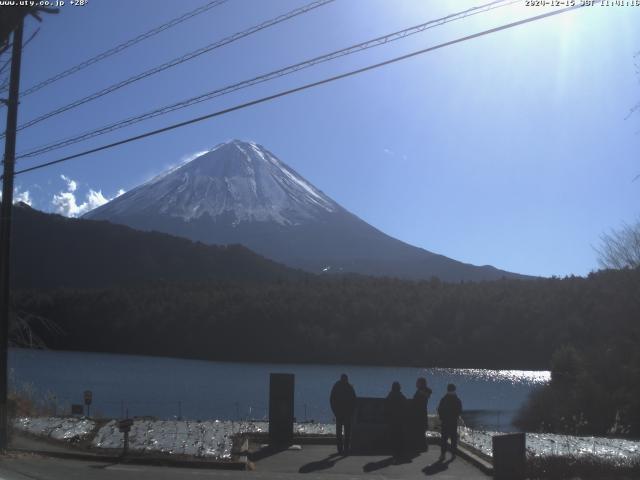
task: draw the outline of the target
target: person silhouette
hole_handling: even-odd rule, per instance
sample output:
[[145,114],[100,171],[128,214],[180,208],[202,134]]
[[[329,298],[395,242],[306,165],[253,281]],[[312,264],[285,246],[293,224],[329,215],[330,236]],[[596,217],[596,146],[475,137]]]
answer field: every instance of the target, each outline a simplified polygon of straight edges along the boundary
[[335,383],[331,391],[330,398],[330,405],[336,420],[336,433],[337,449],[339,454],[348,454],[350,445],[352,417],[355,409],[356,397],[355,390],[349,382],[347,374],[342,374],[339,381]]
[[389,436],[392,453],[396,460],[400,457],[404,448],[404,427],[407,398],[402,393],[400,383],[396,381],[392,385],[391,390],[385,400],[385,414],[389,427]]
[[437,410],[441,421],[441,451],[440,460],[444,459],[445,454],[447,447],[447,439],[451,439],[451,451],[454,458],[457,452],[457,441],[458,437],[457,430],[457,426],[458,418],[462,412],[462,403],[456,393],[456,386],[450,383],[447,387],[447,392],[441,399]]
[[412,405],[411,432],[412,445],[419,451],[426,451],[427,447],[426,436],[426,432],[428,429],[428,414],[427,409],[428,401],[433,391],[427,385],[427,380],[423,377],[419,377],[416,382],[416,391],[413,397]]

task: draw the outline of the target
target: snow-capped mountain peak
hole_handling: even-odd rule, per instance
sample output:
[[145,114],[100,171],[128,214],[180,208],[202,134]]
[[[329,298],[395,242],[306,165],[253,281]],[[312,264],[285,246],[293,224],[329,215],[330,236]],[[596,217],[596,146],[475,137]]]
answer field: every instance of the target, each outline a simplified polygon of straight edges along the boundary
[[488,266],[480,267],[465,264],[405,243],[383,233],[343,208],[265,148],[253,142],[234,140],[219,145],[187,162],[122,195],[86,214],[85,218],[110,221],[143,230],[153,230],[172,234],[208,244],[241,244],[270,259],[295,267],[318,273],[347,272],[421,279],[437,276],[444,280],[475,280],[494,279],[513,275]]
[[206,214],[213,218],[230,215],[234,225],[244,222],[275,222],[282,225],[296,225],[315,218],[326,212],[333,212],[339,208],[337,204],[265,148],[253,142],[235,140],[219,145],[190,161],[153,179],[122,196],[118,202],[113,202],[101,208],[102,214],[111,213],[154,210],[160,214],[189,221],[197,219]]

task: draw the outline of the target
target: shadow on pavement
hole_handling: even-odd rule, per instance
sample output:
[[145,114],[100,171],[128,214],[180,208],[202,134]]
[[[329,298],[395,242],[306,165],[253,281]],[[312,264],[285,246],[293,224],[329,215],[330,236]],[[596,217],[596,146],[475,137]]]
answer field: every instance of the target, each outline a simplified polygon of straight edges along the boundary
[[272,456],[278,453],[288,450],[289,446],[274,446],[271,445],[264,447],[257,451],[253,452],[248,455],[248,459],[253,462],[256,462],[268,457]]
[[340,460],[344,457],[337,453],[335,453],[319,461],[309,463],[303,466],[299,469],[299,473],[310,473],[316,471],[325,470],[331,468]]
[[376,462],[371,462],[364,465],[363,470],[365,472],[369,472],[381,469],[393,465],[395,461],[394,457],[390,457]]
[[452,458],[446,461],[439,460],[429,465],[422,469],[422,471],[425,475],[429,476],[437,474],[448,469],[449,465],[455,458]]
[[408,453],[401,454],[397,456],[392,456],[388,458],[383,459],[376,462],[371,462],[364,465],[363,470],[365,473],[385,468],[389,466],[405,464],[412,463],[413,459],[419,456],[419,452],[406,452]]

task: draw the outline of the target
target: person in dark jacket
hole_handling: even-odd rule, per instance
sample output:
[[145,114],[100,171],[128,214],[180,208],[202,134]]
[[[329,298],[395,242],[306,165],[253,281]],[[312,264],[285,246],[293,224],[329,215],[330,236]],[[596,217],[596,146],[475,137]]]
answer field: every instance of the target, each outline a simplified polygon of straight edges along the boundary
[[457,452],[457,426],[458,418],[462,412],[462,403],[456,393],[456,388],[454,384],[447,385],[447,393],[442,398],[439,403],[438,412],[441,422],[441,452],[440,459],[444,458],[447,446],[447,439],[451,438],[451,450],[454,458]]
[[428,401],[432,393],[432,389],[428,388],[426,378],[421,377],[416,380],[416,391],[413,397],[412,406],[411,424],[410,428],[412,433],[412,443],[415,449],[419,451],[424,451],[427,449],[426,436],[426,432],[428,429],[428,418],[427,407]]
[[[339,454],[348,454],[349,450],[351,433],[351,423],[353,414],[355,409],[356,397],[354,388],[349,384],[347,374],[342,374],[340,380],[333,385],[330,396],[330,405],[336,420],[336,429],[337,449]],[[344,429],[344,437],[343,434],[343,427]]]
[[407,399],[402,393],[400,383],[396,381],[392,385],[391,390],[385,400],[385,414],[389,427],[391,447],[393,454],[396,459],[402,454],[404,447],[404,431],[405,415],[407,404]]

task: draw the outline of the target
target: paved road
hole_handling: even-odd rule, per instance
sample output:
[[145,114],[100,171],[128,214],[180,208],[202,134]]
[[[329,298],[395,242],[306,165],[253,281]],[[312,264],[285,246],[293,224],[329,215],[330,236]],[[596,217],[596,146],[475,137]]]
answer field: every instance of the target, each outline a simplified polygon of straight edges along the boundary
[[231,480],[243,478],[253,478],[257,480],[296,479],[317,480],[376,479],[411,479],[429,477],[441,480],[458,479],[476,480],[489,478],[460,458],[442,463],[436,463],[438,450],[432,447],[430,451],[399,465],[393,465],[388,456],[358,456],[340,457],[333,455],[333,447],[313,445],[298,451],[289,450],[267,455],[255,462],[256,471],[233,471],[149,466],[107,463],[103,461],[70,460],[36,456],[22,453],[0,458],[0,480],[128,480],[208,479]]
[[363,456],[355,455],[344,457],[335,455],[335,447],[315,445],[305,445],[301,451],[288,450],[256,461],[256,471],[297,475],[301,478],[330,478],[334,476],[343,476],[356,479],[401,479],[405,478],[410,479],[432,477],[438,479],[462,479],[477,480],[490,478],[461,458],[451,459],[449,455],[444,462],[437,462],[440,451],[438,447],[430,446],[429,451],[425,452],[414,458],[408,458],[398,464],[394,464],[392,458],[386,455]]

